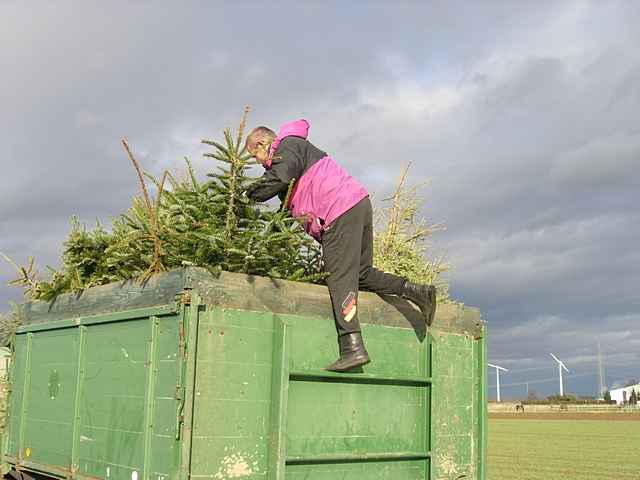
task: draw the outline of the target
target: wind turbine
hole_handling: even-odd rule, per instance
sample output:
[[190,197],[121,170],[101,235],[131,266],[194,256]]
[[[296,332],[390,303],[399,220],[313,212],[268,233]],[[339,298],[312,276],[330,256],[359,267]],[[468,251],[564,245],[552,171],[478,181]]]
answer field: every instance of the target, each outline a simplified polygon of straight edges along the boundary
[[558,364],[559,378],[560,392],[560,396],[564,396],[563,380],[562,373],[562,369],[563,369],[568,373],[569,371],[561,360],[559,360],[553,353],[549,353]]
[[500,371],[508,371],[508,369],[507,369],[493,364],[487,363],[488,366],[496,369],[496,373],[497,381],[496,385],[497,391],[497,402],[501,402],[500,385]]
[[604,381],[604,376],[602,356],[601,349],[600,341],[598,340],[597,344],[598,350],[598,372],[599,384],[598,399],[603,401],[606,389]]

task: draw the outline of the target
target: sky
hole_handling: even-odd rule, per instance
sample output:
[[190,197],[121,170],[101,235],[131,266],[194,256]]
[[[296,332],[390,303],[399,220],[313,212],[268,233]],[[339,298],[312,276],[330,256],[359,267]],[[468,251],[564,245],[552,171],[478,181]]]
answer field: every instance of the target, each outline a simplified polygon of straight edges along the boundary
[[[613,387],[640,375],[640,208],[640,2],[453,1],[277,2],[0,1],[0,250],[22,264],[33,254],[41,271],[57,265],[72,214],[89,224],[108,220],[124,210],[137,192],[137,181],[118,140],[126,135],[145,170],[158,174],[166,168],[182,168],[184,155],[191,158],[202,175],[215,167],[203,154],[200,138],[220,138],[222,129],[236,126],[245,105],[251,105],[250,125],[277,125],[301,117],[311,121],[310,140],[335,157],[379,199],[390,192],[403,164],[411,163],[411,183],[427,181],[421,213],[429,222],[447,225],[433,237],[432,255],[445,255],[453,267],[448,277],[454,299],[480,308],[489,332],[489,360],[511,370],[501,376],[503,398],[524,397],[527,386],[541,396],[558,392],[557,371],[550,351],[566,362],[565,390],[588,396],[597,393],[597,341],[603,352],[606,386]],[[0,312],[11,301],[21,301],[21,290],[5,285],[14,275],[9,264],[0,264]]]

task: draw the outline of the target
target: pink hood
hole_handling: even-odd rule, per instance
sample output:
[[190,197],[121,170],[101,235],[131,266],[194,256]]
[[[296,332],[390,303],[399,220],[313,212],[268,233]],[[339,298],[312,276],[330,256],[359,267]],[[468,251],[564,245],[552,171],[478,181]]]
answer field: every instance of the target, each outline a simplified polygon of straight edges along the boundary
[[300,119],[285,124],[281,127],[277,137],[270,146],[269,157],[264,166],[267,170],[271,167],[273,154],[276,150],[283,139],[289,136],[297,136],[307,140],[310,123],[304,119]]

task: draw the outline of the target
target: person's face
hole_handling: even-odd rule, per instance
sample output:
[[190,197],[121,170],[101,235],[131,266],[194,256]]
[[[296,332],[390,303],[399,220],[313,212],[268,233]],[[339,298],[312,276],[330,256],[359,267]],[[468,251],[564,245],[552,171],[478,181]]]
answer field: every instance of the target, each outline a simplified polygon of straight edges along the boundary
[[247,150],[253,159],[254,157],[258,163],[264,165],[268,158],[269,150],[269,146],[265,138],[260,140],[252,141],[247,146]]

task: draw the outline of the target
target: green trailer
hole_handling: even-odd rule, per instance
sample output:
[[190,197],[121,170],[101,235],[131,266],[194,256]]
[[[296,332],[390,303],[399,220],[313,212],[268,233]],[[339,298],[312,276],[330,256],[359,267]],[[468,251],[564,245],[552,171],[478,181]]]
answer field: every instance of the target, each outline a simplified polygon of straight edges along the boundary
[[486,479],[486,335],[478,310],[457,305],[439,305],[433,328],[426,330],[415,307],[400,298],[361,293],[359,308],[364,337],[373,361],[360,372],[341,374],[323,370],[338,354],[329,296],[325,287],[224,272],[216,276],[201,268],[187,268],[155,275],[143,286],[132,281],[91,288],[78,295],[61,295],[53,303],[33,302],[21,306],[22,323],[12,343],[9,404],[2,445],[4,474],[66,479],[160,480],[181,479],[353,480]]

